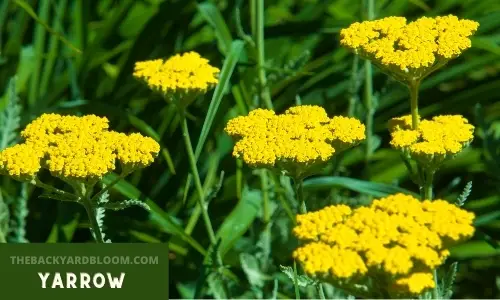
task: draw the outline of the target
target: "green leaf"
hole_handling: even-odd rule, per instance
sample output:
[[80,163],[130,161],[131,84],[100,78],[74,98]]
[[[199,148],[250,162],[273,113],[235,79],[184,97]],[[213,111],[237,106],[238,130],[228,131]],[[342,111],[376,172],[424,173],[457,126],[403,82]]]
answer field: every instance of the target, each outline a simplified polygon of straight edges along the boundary
[[477,226],[483,226],[488,224],[496,220],[500,219],[500,211],[493,211],[479,216],[475,218],[474,225]]
[[7,88],[7,102],[5,108],[0,115],[0,150],[2,150],[14,143],[20,126],[21,112],[21,106],[19,103],[19,98],[17,94],[16,86],[16,82],[17,78],[13,76],[9,81]]
[[128,118],[131,124],[133,125],[143,133],[147,135],[152,138],[161,145],[161,151],[162,155],[166,162],[170,172],[174,175],[176,173],[175,169],[174,164],[169,151],[167,147],[165,147],[161,141],[160,135],[150,126],[146,122],[135,116],[129,113],[127,113]]
[[261,208],[262,200],[260,191],[256,190],[251,190],[245,189],[242,194],[242,198],[230,214],[225,219],[216,234],[217,239],[221,239],[221,243],[219,249],[221,257],[223,258],[225,254],[229,251],[236,241],[246,232],[257,216]]
[[[318,284],[319,283],[315,280],[305,275],[297,275],[296,278],[298,286],[302,287],[306,287],[311,286]],[[292,268],[293,267],[280,265],[280,270],[285,274],[293,281],[295,276],[294,269]]]
[[311,191],[326,189],[330,189],[334,187],[340,187],[364,194],[376,197],[383,197],[397,193],[402,193],[414,196],[419,198],[420,196],[412,192],[402,188],[388,184],[378,183],[344,177],[328,176],[318,177],[307,180],[304,181],[304,190]]
[[446,274],[442,280],[440,291],[441,289],[442,299],[451,299],[451,298],[453,294],[453,285],[455,281],[457,272],[458,270],[458,262],[453,262],[450,266]]
[[[144,199],[145,204],[152,208],[149,212],[150,221],[157,225],[159,229],[170,234],[177,236],[192,246],[192,247],[205,257],[207,251],[193,238],[185,233],[183,228],[179,225],[180,221],[162,210],[158,205],[146,196],[145,196],[134,186],[125,180],[121,180],[110,189],[117,191],[128,198],[140,199]],[[103,178],[103,182],[106,184],[113,182],[119,175],[112,173]]]
[[216,115],[225,91],[229,86],[231,77],[244,46],[244,42],[240,40],[235,40],[231,44],[229,53],[225,60],[220,73],[219,82],[215,90],[207,112],[197,145],[196,144],[195,155],[196,159],[198,159],[210,130],[215,120]]
[[455,246],[450,249],[451,256],[458,259],[462,259],[484,257],[491,257],[500,255],[500,249],[496,249],[489,243],[485,241],[471,241]]
[[105,209],[117,210],[121,210],[134,206],[138,206],[144,209],[145,210],[150,211],[151,209],[148,205],[141,201],[135,199],[132,199],[128,200],[114,202],[110,202],[102,204],[99,206]]
[[228,50],[231,46],[232,41],[232,37],[229,29],[222,15],[218,9],[213,3],[207,1],[198,5],[198,10],[204,19],[214,28],[216,36],[218,40],[220,49],[223,54],[226,54]]
[[82,51],[73,45],[62,35],[59,33],[53,30],[50,26],[37,16],[37,15],[29,4],[22,0],[12,0],[30,15],[35,21],[41,25],[50,33],[54,35],[63,43],[76,52],[80,54],[82,53]]
[[219,274],[215,272],[212,273],[207,276],[207,282],[211,293],[215,299],[229,299],[225,290],[224,287],[222,280],[223,280]]
[[250,284],[254,287],[261,288],[265,286],[265,281],[272,280],[272,277],[267,275],[261,271],[258,260],[255,256],[247,253],[241,253],[240,258],[241,266],[247,277]]

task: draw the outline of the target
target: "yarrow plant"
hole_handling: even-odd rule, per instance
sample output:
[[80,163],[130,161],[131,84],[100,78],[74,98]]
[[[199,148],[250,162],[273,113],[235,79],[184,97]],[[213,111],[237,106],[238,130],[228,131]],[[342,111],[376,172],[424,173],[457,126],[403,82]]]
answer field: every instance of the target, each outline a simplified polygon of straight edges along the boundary
[[[255,109],[246,116],[239,116],[229,121],[225,128],[226,132],[236,140],[232,156],[242,159],[249,166],[255,168],[264,168],[280,172],[293,178],[299,191],[304,178],[316,173],[335,155],[358,144],[365,139],[365,126],[357,119],[339,116],[329,118],[326,112],[322,107],[311,105],[303,105],[290,108],[280,115],[271,110]],[[301,202],[301,207],[305,211],[305,204]],[[304,201],[301,197],[299,192],[300,201]]]
[[198,196],[198,205],[201,209],[204,222],[212,245],[216,243],[215,233],[213,229],[205,202],[205,195],[197,167],[195,154],[191,143],[188,126],[186,118],[186,111],[189,105],[198,97],[204,94],[215,87],[219,82],[218,77],[220,70],[209,64],[209,61],[196,52],[193,51],[175,55],[165,60],[158,59],[136,62],[133,76],[138,79],[146,83],[150,89],[161,94],[164,99],[175,105],[178,111],[181,122],[181,128],[189,160],[191,170]]
[[[23,142],[7,148],[0,152],[0,173],[11,177],[19,181],[25,181],[44,189],[46,197],[64,201],[72,201],[82,204],[86,209],[91,225],[92,231],[97,242],[103,242],[102,231],[96,218],[96,209],[101,208],[117,208],[121,207],[120,203],[100,203],[100,198],[116,181],[94,195],[94,189],[97,183],[107,174],[117,169],[117,162],[120,172],[120,179],[138,169],[144,168],[152,163],[160,150],[159,144],[150,137],[145,137],[137,133],[125,134],[109,130],[108,120],[104,117],[88,115],[82,117],[53,114],[44,114],[26,126],[21,135]],[[49,171],[51,175],[60,179],[73,188],[72,192],[60,190],[44,183],[39,179],[38,174],[44,169]],[[129,201],[123,207],[140,203],[133,201]]]
[[391,119],[389,122],[389,129],[391,133],[391,140],[390,145],[394,148],[400,151],[405,159],[413,159],[419,163],[423,170],[422,178],[424,187],[424,198],[428,199],[432,198],[432,182],[434,174],[437,170],[445,161],[453,158],[466,147],[470,144],[473,139],[474,131],[474,126],[468,123],[467,119],[460,115],[444,115],[434,117],[430,120],[422,120],[417,130],[413,130],[411,126],[411,116],[407,116]]
[[470,20],[462,20],[452,15],[447,16],[440,16],[432,18],[423,17],[408,24],[405,17],[389,17],[372,21],[357,22],[340,31],[341,44],[362,57],[369,60],[390,76],[408,86],[411,95],[412,117],[412,125],[415,130],[418,125],[418,91],[421,81],[433,72],[441,68],[452,59],[456,58],[471,46],[470,38],[478,29],[480,23]]
[[175,55],[166,60],[158,59],[136,62],[133,76],[142,80],[153,90],[160,92],[167,99],[172,101],[181,108],[185,108],[200,95],[215,87],[218,82],[219,69],[210,65],[207,59],[203,58],[197,52],[189,52]]
[[301,263],[306,273],[311,277],[323,280],[348,291],[356,296],[372,298],[376,297],[389,298],[414,297],[436,287],[433,270],[444,262],[449,255],[449,248],[470,238],[475,232],[473,225],[474,215],[444,200],[422,201],[409,195],[397,194],[374,200],[369,206],[353,209],[345,205],[332,205],[315,212],[297,215],[297,225],[292,231],[304,244],[295,250],[292,256]]

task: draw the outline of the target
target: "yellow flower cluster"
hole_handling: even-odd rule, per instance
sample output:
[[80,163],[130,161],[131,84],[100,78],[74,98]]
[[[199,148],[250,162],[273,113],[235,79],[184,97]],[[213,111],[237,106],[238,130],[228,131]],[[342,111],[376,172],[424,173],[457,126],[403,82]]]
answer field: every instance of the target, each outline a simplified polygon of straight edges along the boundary
[[196,52],[189,52],[175,55],[166,60],[160,59],[136,62],[133,75],[137,78],[144,80],[150,88],[161,91],[167,95],[183,95],[187,93],[203,93],[212,88],[218,83],[218,79],[219,69],[210,65],[207,59],[203,58]]
[[352,23],[348,28],[342,29],[340,33],[342,45],[371,60],[379,65],[389,67],[401,72],[412,73],[417,69],[424,69],[432,67],[435,63],[443,63],[458,56],[465,50],[471,47],[470,37],[479,28],[479,23],[471,20],[459,19],[454,15],[431,17],[423,17],[412,22],[408,23],[405,17],[388,17],[377,20]]
[[238,158],[242,158],[244,162],[253,167],[275,168],[289,172],[294,176],[300,176],[327,161],[336,153],[358,144],[365,139],[365,127],[359,120],[351,118],[338,116],[330,118],[322,107],[310,105],[302,105],[290,108],[280,115],[275,114],[273,110],[257,109],[252,111],[246,116],[239,116],[229,121],[225,129],[228,134],[237,140],[233,150],[233,155]]
[[160,149],[159,144],[151,138],[142,136],[136,133],[129,135],[108,130],[108,120],[94,115],[89,115],[81,117],[73,116],[64,116],[56,114],[44,114],[28,125],[21,133],[24,143],[8,148],[0,153],[0,172],[21,180],[31,180],[42,167],[47,169],[55,176],[67,179],[93,179],[101,177],[115,169],[115,161],[117,160],[128,170],[144,167],[152,163]]
[[395,194],[374,201],[368,206],[352,209],[344,205],[329,206],[319,211],[297,216],[297,225],[292,232],[306,244],[294,250],[293,257],[299,261],[308,275],[335,283],[348,284],[363,284],[373,279],[385,278],[379,282],[387,282],[387,292],[403,294],[418,294],[434,286],[432,270],[443,263],[449,254],[448,247],[471,237],[474,233],[473,214],[443,200],[421,201],[409,195]]
[[422,120],[417,130],[413,130],[411,125],[411,116],[405,116],[393,119],[389,121],[389,129],[391,133],[391,146],[396,149],[401,151],[429,167],[435,167],[442,163],[445,159],[453,156],[469,145],[473,138],[474,130],[474,126],[468,123],[468,120],[459,115],[444,115],[435,117],[430,120]]

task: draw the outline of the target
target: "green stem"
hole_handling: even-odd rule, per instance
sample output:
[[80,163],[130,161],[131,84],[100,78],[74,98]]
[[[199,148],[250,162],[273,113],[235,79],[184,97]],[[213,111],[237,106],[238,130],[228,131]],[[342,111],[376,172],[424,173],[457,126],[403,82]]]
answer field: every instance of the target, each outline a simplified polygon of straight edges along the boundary
[[318,283],[317,287],[319,296],[320,296],[320,299],[326,299],[323,289],[322,283]]
[[0,243],[6,243],[6,239],[4,234],[1,230],[0,232]]
[[300,206],[299,211],[302,215],[303,214],[307,213],[307,210],[303,192],[303,179],[301,178],[296,178],[294,181],[296,191],[296,195],[297,201],[298,201]]
[[433,290],[433,298],[436,299],[440,299],[439,287],[438,282],[437,269],[434,269],[433,273],[434,275],[435,288]]
[[270,202],[268,190],[268,175],[266,169],[260,170],[261,192],[262,190],[263,204],[262,208],[263,220],[264,226],[262,235],[263,241],[263,247],[264,259],[263,264],[264,268],[267,268],[269,260],[268,259],[271,252],[271,225],[270,221],[271,219]]
[[202,210],[202,214],[207,232],[208,232],[209,238],[212,245],[216,245],[216,238],[211,222],[210,218],[208,214],[208,209],[205,203],[205,197],[199,174],[196,163],[195,155],[193,149],[190,139],[187,122],[184,111],[180,109],[179,113],[181,120],[181,128],[183,137],[185,144],[190,166],[198,196],[198,203]]
[[97,220],[96,210],[94,205],[90,197],[92,190],[87,190],[82,183],[82,189],[81,194],[82,202],[81,202],[85,208],[86,211],[89,219],[91,229],[92,229],[96,243],[104,243],[103,237],[102,236],[100,227]]
[[36,186],[45,190],[59,195],[64,197],[68,199],[68,201],[77,201],[80,199],[77,195],[58,189],[51,186],[42,182],[36,177],[30,182],[30,183]]
[[298,283],[298,279],[296,262],[294,259],[294,278],[293,278],[295,294],[297,300],[301,299],[300,298],[300,292]]
[[257,62],[259,85],[260,98],[264,103],[267,108],[273,110],[273,105],[271,99],[269,90],[267,84],[267,79],[265,67],[264,26],[264,0],[254,0],[253,3],[256,6],[251,10],[254,14],[252,20],[256,27],[254,32],[254,36],[257,53]]
[[[365,75],[364,98],[364,102],[367,115],[366,116],[366,139],[365,164],[369,164],[368,163],[373,153],[373,120],[375,109],[373,103],[373,78],[372,65],[369,60],[365,60]],[[374,0],[366,0],[366,19],[371,20],[374,18]]]
[[432,200],[433,196],[433,183],[434,171],[431,170],[424,173],[426,174],[425,178],[424,189],[424,199],[431,200]]
[[123,171],[119,176],[104,188],[102,189],[97,193],[93,196],[91,197],[90,201],[93,202],[97,199],[103,194],[107,191],[111,189],[112,187],[129,174],[130,174],[130,171],[126,170],[128,171]]
[[411,114],[412,116],[412,127],[414,130],[418,129],[419,123],[418,101],[418,98],[420,82],[416,80],[409,83],[408,86],[410,93]]

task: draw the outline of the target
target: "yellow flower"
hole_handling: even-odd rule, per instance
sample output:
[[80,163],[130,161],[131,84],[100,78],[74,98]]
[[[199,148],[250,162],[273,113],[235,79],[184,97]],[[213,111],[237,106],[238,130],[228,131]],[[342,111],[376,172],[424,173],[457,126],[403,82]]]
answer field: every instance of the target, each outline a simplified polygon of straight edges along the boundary
[[151,163],[157,155],[160,149],[159,145],[154,140],[136,133],[129,135],[108,131],[108,122],[107,118],[90,115],[81,117],[73,116],[64,116],[56,114],[44,114],[32,122],[20,133],[25,142],[6,149],[0,153],[0,169],[2,173],[23,180],[31,180],[42,167],[49,170],[53,176],[70,180],[96,180],[116,169],[115,163],[117,159],[129,170],[145,167]]
[[232,153],[235,157],[240,158],[251,167],[262,167],[283,170],[294,176],[304,176],[320,167],[336,153],[358,144],[365,138],[365,126],[356,119],[344,117],[334,117],[330,119],[322,107],[309,105],[301,105],[289,109],[279,116],[270,110],[258,109],[252,111],[246,116],[239,116],[229,121],[225,128],[226,132],[237,140]]
[[7,175],[22,181],[26,180],[29,181],[37,174],[41,167],[40,162],[41,158],[40,154],[26,144],[20,144],[7,148],[0,152],[0,174]]
[[426,274],[443,263],[449,254],[448,248],[471,237],[474,233],[474,215],[444,200],[421,201],[409,195],[395,194],[380,199],[376,199],[368,206],[351,209],[343,205],[334,205],[315,212],[311,212],[297,216],[297,224],[292,233],[305,243],[294,251],[293,257],[299,261],[308,275],[342,285],[370,283],[372,279],[388,283],[385,288],[389,291],[396,285],[399,293],[407,294],[418,294],[431,287],[422,274]]
[[396,280],[394,288],[397,291],[399,288],[403,293],[407,293],[415,295],[422,293],[422,291],[434,288],[435,287],[435,283],[433,275],[431,272],[419,272],[417,273],[413,273],[407,277],[403,277],[397,280]]
[[114,146],[116,150],[117,158],[127,169],[132,169],[143,168],[151,164],[160,150],[160,146],[156,141],[149,137],[145,137],[137,133],[133,133],[129,135],[121,133],[115,134],[116,142]]
[[459,115],[444,115],[435,117],[430,120],[422,120],[417,130],[411,130],[411,116],[406,116],[392,119],[389,123],[389,129],[391,132],[391,140],[390,145],[394,148],[404,153],[421,162],[426,166],[435,169],[445,160],[454,156],[468,146],[473,139],[474,126],[468,123],[468,120]]
[[207,59],[203,58],[196,52],[189,52],[175,55],[166,60],[160,59],[136,62],[133,75],[137,78],[145,81],[151,89],[161,91],[167,98],[186,105],[193,100],[193,97],[206,92],[214,87],[218,82],[219,69],[210,65]]
[[462,52],[471,47],[470,37],[478,30],[479,23],[470,20],[460,19],[453,15],[433,17],[423,17],[412,22],[408,23],[405,17],[389,17],[372,21],[357,22],[340,31],[341,44],[373,62],[400,81],[419,80],[440,67],[450,60],[459,56]]

